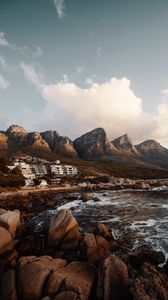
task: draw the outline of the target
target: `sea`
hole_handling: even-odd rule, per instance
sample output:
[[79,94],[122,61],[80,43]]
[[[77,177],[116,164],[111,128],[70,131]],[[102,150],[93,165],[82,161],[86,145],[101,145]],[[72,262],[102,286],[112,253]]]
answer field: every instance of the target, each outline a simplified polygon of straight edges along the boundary
[[89,200],[91,201],[83,202],[80,198],[80,193],[74,193],[74,200],[52,208],[32,218],[31,223],[35,225],[35,230],[41,234],[43,234],[44,228],[51,216],[56,214],[60,210],[65,208],[67,209],[71,209],[74,216],[77,220],[81,228],[85,232],[91,232],[96,223],[102,223],[108,225],[112,230],[112,234],[116,240],[126,240],[130,242],[132,249],[136,248],[137,246],[147,244],[152,246],[156,250],[161,250],[168,259],[168,187],[156,187],[150,191],[136,190],[131,190],[105,191],[91,192],[92,196],[97,198],[100,201]]

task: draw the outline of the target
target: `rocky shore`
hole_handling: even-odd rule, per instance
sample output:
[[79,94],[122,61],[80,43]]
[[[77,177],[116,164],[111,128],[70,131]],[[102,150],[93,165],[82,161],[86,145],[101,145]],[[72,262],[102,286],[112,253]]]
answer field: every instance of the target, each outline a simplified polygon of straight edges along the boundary
[[[81,230],[80,225],[75,218],[72,211],[66,209],[62,209],[53,215],[47,222],[41,234],[37,234],[35,226],[29,220],[29,215],[16,209],[8,210],[1,208],[0,214],[0,300],[66,300],[101,300],[122,299],[139,300],[168,299],[168,264],[163,253],[158,251],[154,251],[151,247],[146,245],[132,249],[130,243],[126,239],[121,241],[113,236],[111,228],[102,223],[98,223],[87,232]],[[88,196],[86,193],[80,196],[86,201]],[[34,216],[37,212],[34,207]]]

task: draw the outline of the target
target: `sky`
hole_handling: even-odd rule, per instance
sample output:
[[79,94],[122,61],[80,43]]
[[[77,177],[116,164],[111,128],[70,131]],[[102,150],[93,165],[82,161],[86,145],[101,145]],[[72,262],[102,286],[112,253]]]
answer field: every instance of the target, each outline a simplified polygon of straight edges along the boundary
[[61,134],[74,139],[84,133],[98,127],[103,127],[111,140],[116,137],[126,133],[130,136],[135,144],[147,139],[155,139],[167,147],[168,143],[168,0],[84,0],[0,0],[0,130],[6,130],[10,124],[19,124],[29,130],[56,130]]

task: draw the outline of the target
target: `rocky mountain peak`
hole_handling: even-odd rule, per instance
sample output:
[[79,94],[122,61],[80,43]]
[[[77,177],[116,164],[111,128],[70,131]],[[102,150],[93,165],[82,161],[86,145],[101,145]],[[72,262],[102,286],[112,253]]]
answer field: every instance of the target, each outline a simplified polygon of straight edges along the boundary
[[118,148],[132,148],[133,146],[131,138],[126,134],[123,135],[117,138],[112,141],[113,145]]
[[18,125],[12,125],[7,129],[6,134],[9,136],[22,135],[26,135],[28,133],[27,130],[22,127]]
[[78,138],[74,141],[74,145],[77,152],[80,157],[83,158],[89,159],[98,157],[103,156],[109,155],[115,148],[108,140],[107,137],[105,130],[102,128],[97,128],[85,134]]
[[74,148],[73,143],[68,137],[60,136],[58,132],[53,130],[51,131],[42,132],[41,134],[44,139],[48,144],[51,150],[56,153],[64,155],[68,157],[76,157],[77,155],[76,151]]
[[153,151],[162,152],[166,150],[167,152],[167,149],[160,145],[160,143],[154,140],[147,140],[143,142],[138,145],[136,145],[136,147],[138,150],[139,151],[145,153],[147,153]]

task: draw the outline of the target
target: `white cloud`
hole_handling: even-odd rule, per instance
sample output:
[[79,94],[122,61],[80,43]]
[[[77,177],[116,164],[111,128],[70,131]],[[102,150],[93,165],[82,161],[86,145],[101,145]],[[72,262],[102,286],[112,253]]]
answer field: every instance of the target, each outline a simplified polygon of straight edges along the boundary
[[62,81],[52,84],[44,84],[44,78],[40,72],[36,72],[33,66],[22,63],[21,67],[27,80],[33,83],[42,97],[46,102],[43,112],[38,116],[36,120],[39,128],[46,129],[56,129],[63,134],[69,135],[72,139],[87,131],[97,127],[104,127],[111,139],[122,134],[127,133],[133,138],[134,143],[147,139],[157,139],[161,142],[168,143],[168,103],[162,102],[157,108],[157,113],[154,115],[148,114],[143,110],[142,99],[136,96],[131,86],[130,80],[125,77],[121,78],[122,79],[113,78],[100,84],[94,82],[93,79],[88,82],[89,86],[88,88],[82,88],[73,83],[68,82],[68,78],[65,74]]
[[0,89],[7,89],[8,88],[10,84],[9,84],[8,80],[3,77],[1,73],[0,76]]
[[23,62],[20,63],[20,68],[21,68],[24,74],[25,78],[36,86],[36,88],[40,88],[41,85],[43,81],[44,77],[42,73],[38,72],[37,73],[32,65],[28,65]]
[[4,32],[0,32],[0,46],[6,47],[18,52],[22,54],[23,56],[31,58],[36,58],[42,55],[43,53],[42,49],[38,46],[34,46],[34,49],[30,49],[29,47],[25,45],[26,46],[19,47],[12,43],[11,43],[7,40]]
[[64,0],[53,0],[53,2],[54,4],[59,18],[63,18],[65,15],[65,7]]
[[4,32],[0,32],[0,45],[2,46],[11,47],[7,40],[5,36],[5,33]]

